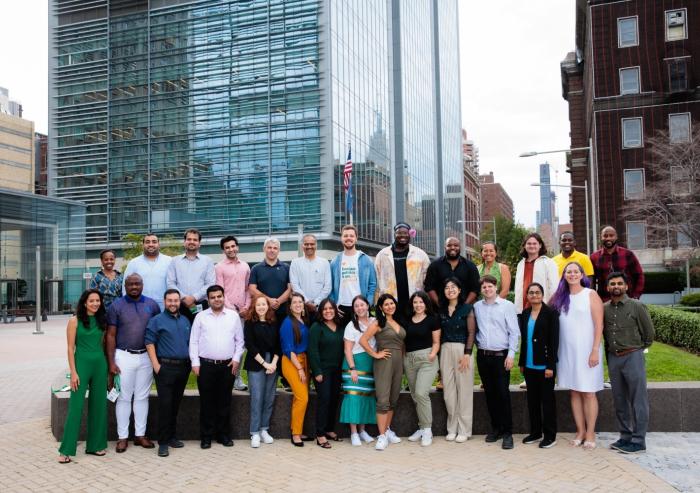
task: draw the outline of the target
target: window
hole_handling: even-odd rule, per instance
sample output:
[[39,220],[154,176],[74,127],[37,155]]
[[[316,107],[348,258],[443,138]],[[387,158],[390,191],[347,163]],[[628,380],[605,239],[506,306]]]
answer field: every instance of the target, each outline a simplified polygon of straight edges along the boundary
[[626,221],[627,247],[634,250],[646,248],[646,225],[644,221]]
[[670,171],[671,171],[672,193],[675,196],[686,196],[692,194],[692,182],[689,170],[682,166],[671,166]]
[[686,39],[687,37],[687,9],[680,9],[676,10],[665,11],[666,31],[666,41],[672,41]]
[[630,68],[624,68],[619,70],[620,78],[620,95],[631,94],[638,94],[640,91],[640,74],[639,67],[632,67]]
[[669,85],[669,92],[673,93],[675,92],[686,91],[688,88],[687,58],[678,58],[667,60],[667,64]]
[[622,118],[623,148],[637,148],[643,146],[642,133],[642,118]]
[[639,199],[643,198],[645,181],[644,180],[644,169],[630,169],[624,170],[624,195],[626,200]]
[[690,142],[690,113],[680,113],[678,114],[669,114],[669,134],[670,142],[673,143]]
[[691,239],[688,235],[681,231],[677,231],[677,246],[681,248],[684,247],[692,247],[692,243]]
[[621,18],[617,19],[618,25],[618,47],[621,48],[638,45],[637,16]]

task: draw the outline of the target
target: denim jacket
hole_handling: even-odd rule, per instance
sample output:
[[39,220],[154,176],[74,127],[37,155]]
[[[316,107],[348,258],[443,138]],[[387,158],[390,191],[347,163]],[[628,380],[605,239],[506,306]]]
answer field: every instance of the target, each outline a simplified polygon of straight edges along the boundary
[[[360,288],[362,295],[366,297],[372,305],[374,302],[374,297],[377,284],[376,274],[374,264],[370,258],[364,252],[358,251],[359,256],[358,260],[359,280]],[[341,252],[331,262],[332,289],[329,297],[336,303],[339,297],[340,279],[340,266],[343,253]]]

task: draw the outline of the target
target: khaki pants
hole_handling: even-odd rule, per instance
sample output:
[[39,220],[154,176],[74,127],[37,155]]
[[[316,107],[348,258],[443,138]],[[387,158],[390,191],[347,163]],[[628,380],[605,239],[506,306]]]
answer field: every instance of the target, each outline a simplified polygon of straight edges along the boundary
[[473,358],[469,358],[470,367],[465,371],[458,370],[459,361],[464,354],[464,343],[443,343],[440,352],[440,369],[443,386],[444,399],[447,412],[447,433],[472,436],[474,363]]
[[429,393],[438,370],[438,362],[437,357],[434,361],[430,362],[428,358],[432,348],[426,348],[420,350],[409,352],[404,356],[404,368],[412,398],[415,405],[418,418],[419,428],[431,428],[432,424],[432,411]]

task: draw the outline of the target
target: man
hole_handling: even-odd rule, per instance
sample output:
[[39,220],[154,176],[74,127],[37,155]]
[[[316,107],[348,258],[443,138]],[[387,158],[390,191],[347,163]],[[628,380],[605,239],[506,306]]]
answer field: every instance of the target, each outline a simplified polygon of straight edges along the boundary
[[207,289],[207,297],[209,308],[199,313],[195,318],[190,335],[189,354],[193,371],[197,378],[197,383],[200,395],[200,445],[202,449],[210,449],[212,437],[216,436],[217,442],[226,447],[234,446],[230,434],[230,420],[232,393],[234,378],[238,371],[244,350],[244,338],[241,320],[237,312],[225,307],[224,287],[213,285]]
[[425,289],[430,297],[437,306],[439,302],[439,295],[442,291],[445,280],[451,277],[455,277],[461,282],[463,291],[467,293],[466,302],[472,304],[475,302],[479,291],[479,274],[476,265],[471,261],[460,255],[461,249],[460,240],[454,237],[449,237],[445,243],[445,255],[431,262],[428,268],[425,280]]
[[289,266],[278,259],[280,248],[280,243],[278,239],[270,237],[265,240],[263,247],[265,256],[263,262],[258,263],[251,269],[249,289],[251,296],[265,296],[276,313],[278,327],[286,316],[286,303],[292,291],[289,279]]
[[[227,236],[220,240],[220,246],[224,253],[224,259],[215,266],[216,284],[224,287],[225,297],[225,306],[230,309],[235,310],[244,316],[250,305],[250,297],[248,286],[250,275],[250,268],[247,263],[238,259],[239,247],[237,238],[233,236]],[[239,373],[236,377],[234,385],[234,389],[242,391],[248,389]]]
[[607,356],[608,369],[620,435],[619,439],[610,447],[626,454],[642,452],[646,450],[645,438],[649,419],[649,404],[647,390],[644,350],[652,344],[654,336],[653,324],[645,306],[637,300],[629,298],[626,294],[628,287],[626,274],[620,272],[613,272],[607,278],[607,289],[612,299],[604,304],[604,338]]
[[630,250],[618,245],[618,236],[616,230],[611,226],[605,226],[601,232],[601,238],[602,248],[591,254],[590,258],[593,265],[597,292],[604,302],[611,298],[607,290],[607,279],[610,272],[623,272],[627,279],[629,297],[639,299],[643,292],[644,284],[644,276],[642,268],[635,254]]
[[559,239],[560,251],[561,253],[553,257],[553,261],[558,265],[558,272],[560,279],[566,265],[571,262],[576,262],[580,264],[583,269],[585,274],[590,278],[594,275],[594,270],[591,261],[587,255],[576,250],[576,243],[574,235],[572,231],[566,231],[561,234]]
[[331,290],[331,274],[329,262],[325,259],[316,256],[317,246],[317,241],[315,236],[311,234],[306,234],[302,239],[302,247],[304,252],[304,256],[292,260],[290,267],[290,281],[293,291],[302,294],[306,301],[306,308],[309,313],[314,314],[320,302],[330,294]]
[[345,225],[341,230],[341,240],[344,250],[336,256],[331,263],[332,287],[330,298],[337,304],[341,319],[341,327],[343,331],[351,319],[352,313],[352,301],[356,295],[363,295],[371,305],[374,300],[376,285],[376,274],[373,262],[365,253],[356,249],[357,235],[357,228],[352,225]]
[[394,226],[394,243],[380,250],[375,259],[375,265],[377,273],[377,294],[391,293],[398,301],[397,313],[403,318],[408,315],[408,299],[415,291],[422,290],[430,262],[428,255],[422,249],[410,244],[410,234],[411,228],[407,223],[401,222]]
[[143,280],[139,274],[130,274],[125,281],[127,294],[114,301],[107,312],[107,324],[106,345],[110,376],[120,375],[120,393],[116,403],[116,415],[118,439],[115,452],[122,453],[128,448],[129,427],[132,410],[132,397],[135,428],[134,444],[153,449],[154,445],[146,436],[146,431],[149,403],[149,398],[153,375],[153,369],[145,345],[145,332],[149,320],[161,312],[156,300],[143,296]]
[[514,363],[514,356],[518,347],[519,329],[515,307],[511,302],[497,296],[497,279],[490,275],[484,275],[480,281],[482,299],[474,305],[477,327],[476,341],[477,345],[477,366],[483,385],[492,428],[485,440],[489,444],[503,438],[502,449],[513,449],[512,426],[512,416],[509,385],[510,373]]
[[180,312],[192,323],[197,312],[206,308],[206,291],[209,286],[215,284],[216,280],[214,265],[210,258],[199,253],[201,241],[201,233],[195,229],[188,229],[184,235],[185,254],[173,258],[168,268],[167,277],[167,289],[178,289],[181,296]]
[[[147,233],[143,239],[143,254],[136,257],[129,261],[124,274],[125,278],[132,273],[138,274],[142,277],[144,285],[143,292],[144,296],[148,297],[157,301],[161,310],[164,310],[163,299],[164,293],[167,288],[167,271],[172,259],[170,256],[160,253],[159,237],[153,233]],[[124,285],[123,294],[126,294],[126,289]]]
[[166,458],[169,454],[169,447],[180,448],[184,446],[183,442],[177,439],[176,426],[178,412],[191,369],[191,365],[189,357],[189,342],[191,327],[188,319],[180,314],[180,294],[176,289],[165,290],[164,297],[165,311],[150,319],[146,328],[145,341],[146,347],[153,369],[158,397],[158,456]]

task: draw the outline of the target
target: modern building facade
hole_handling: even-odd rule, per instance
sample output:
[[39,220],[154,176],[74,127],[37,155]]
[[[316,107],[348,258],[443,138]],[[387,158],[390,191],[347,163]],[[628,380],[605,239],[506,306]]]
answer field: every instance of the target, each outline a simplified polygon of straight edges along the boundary
[[[563,96],[569,103],[571,148],[584,148],[573,152],[569,164],[572,184],[583,187],[585,180],[590,191],[590,216],[596,248],[600,227],[609,224],[616,228],[622,242],[632,249],[639,250],[678,246],[677,238],[651,234],[648,230],[659,224],[648,224],[645,217],[630,218],[623,214],[624,206],[642,197],[649,186],[657,179],[647,166],[652,159],[648,139],[662,132],[673,142],[688,142],[694,125],[700,121],[700,62],[700,3],[692,0],[661,2],[653,0],[632,0],[626,1],[598,0],[594,1],[576,0],[576,51],[568,54],[561,64]],[[585,198],[583,189],[574,189],[571,200],[571,218],[580,249],[586,236]]]
[[341,172],[350,151],[353,163],[353,219],[368,251],[392,241],[391,225],[398,220],[410,221],[418,233],[415,243],[435,254],[444,235],[461,231],[464,212],[447,206],[448,187],[462,187],[457,0],[415,0],[409,8],[400,0],[192,0],[50,0],[50,85],[49,192],[53,195],[86,203],[86,242],[93,248],[118,244],[125,233],[151,231],[179,236],[186,227],[195,226],[211,239],[232,233],[240,236],[243,247],[259,251],[260,239],[272,234],[284,240],[296,239],[299,228],[318,235],[322,248],[337,249],[338,231],[348,221]]
[[5,114],[14,116],[22,119],[23,108],[22,110],[22,105],[18,102],[10,99],[9,92],[8,88],[0,87],[0,114]]
[[0,187],[21,191],[34,192],[34,122],[9,114],[0,113]]
[[549,252],[554,253],[558,253],[558,242],[556,236],[558,219],[556,209],[556,196],[551,185],[551,166],[547,163],[541,163],[539,169],[540,210],[536,214],[536,227],[543,239]]
[[492,221],[495,217],[500,216],[509,220],[513,220],[514,214],[513,201],[500,183],[496,182],[493,172],[489,172],[489,174],[483,175],[479,175],[480,189],[480,201],[481,221]]

